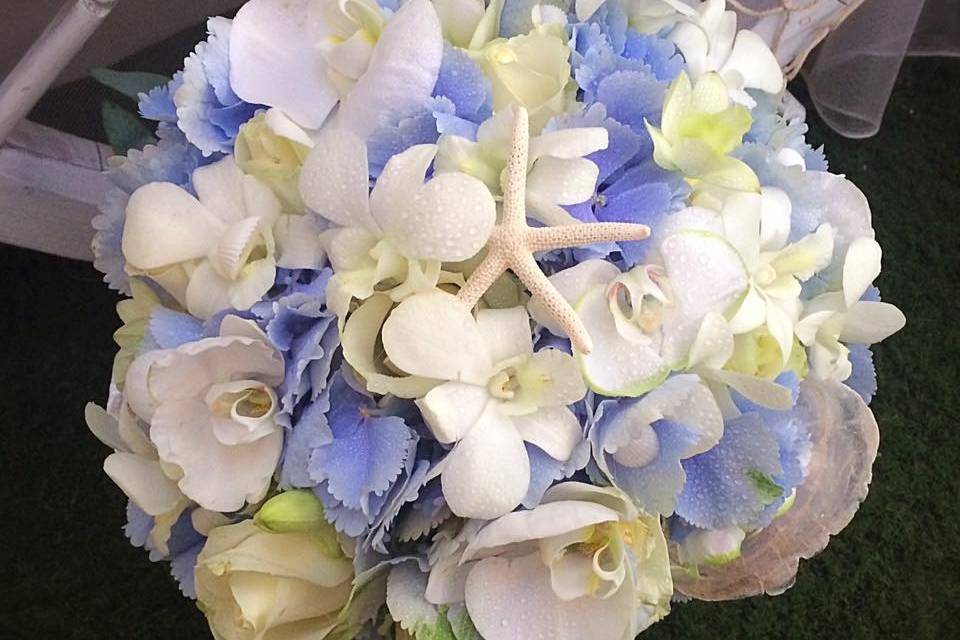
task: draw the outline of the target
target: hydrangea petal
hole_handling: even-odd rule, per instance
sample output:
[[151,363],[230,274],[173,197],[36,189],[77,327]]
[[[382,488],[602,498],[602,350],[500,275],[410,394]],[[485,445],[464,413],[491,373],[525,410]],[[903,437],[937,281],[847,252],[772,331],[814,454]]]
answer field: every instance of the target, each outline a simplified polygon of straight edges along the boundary
[[340,375],[331,382],[330,395],[331,408],[327,416],[333,439],[328,443],[314,449],[309,462],[309,474],[316,483],[326,481],[329,492],[347,507],[361,509],[371,493],[381,495],[387,491],[403,470],[404,464],[417,444],[414,435],[402,418],[391,416],[376,417],[369,414],[377,408],[373,400],[351,389]]
[[682,462],[687,479],[676,508],[676,513],[695,526],[706,529],[717,529],[735,525],[749,525],[772,502],[781,497],[782,493],[778,488],[777,495],[772,495],[767,483],[782,473],[778,445],[757,414],[749,413],[726,423],[723,437],[718,445],[709,451]]

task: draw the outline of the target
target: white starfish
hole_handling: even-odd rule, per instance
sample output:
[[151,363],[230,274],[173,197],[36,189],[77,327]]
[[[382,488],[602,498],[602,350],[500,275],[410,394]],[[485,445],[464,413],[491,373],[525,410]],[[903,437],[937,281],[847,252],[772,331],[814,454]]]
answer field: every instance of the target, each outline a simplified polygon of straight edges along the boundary
[[640,224],[624,223],[581,223],[539,228],[527,225],[525,206],[525,195],[528,166],[529,124],[527,111],[521,107],[517,110],[513,133],[512,146],[503,181],[503,207],[500,221],[495,227],[486,245],[487,254],[458,294],[458,298],[471,309],[502,274],[509,269],[521,280],[533,296],[540,298],[549,313],[565,331],[578,351],[587,355],[592,349],[592,340],[577,313],[556,289],[539,267],[533,255],[536,252],[587,245],[607,241],[636,241],[646,239],[650,233],[649,227]]

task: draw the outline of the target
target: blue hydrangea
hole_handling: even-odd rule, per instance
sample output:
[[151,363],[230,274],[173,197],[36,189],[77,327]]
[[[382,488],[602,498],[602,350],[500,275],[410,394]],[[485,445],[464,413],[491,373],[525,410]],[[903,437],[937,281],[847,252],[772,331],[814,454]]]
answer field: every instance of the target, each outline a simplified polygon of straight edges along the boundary
[[[632,98],[638,103],[635,110],[648,110],[651,114],[659,111],[662,105],[664,88],[681,72],[683,60],[675,45],[654,35],[643,35],[628,27],[626,18],[619,7],[612,3],[607,3],[587,22],[571,26],[571,36],[573,76],[582,92],[582,100],[589,105],[596,101],[615,103],[616,110],[624,110],[629,106],[622,93],[630,88],[639,91]],[[618,78],[612,85],[604,86],[612,76]],[[607,104],[611,116],[618,117],[613,111]],[[623,124],[634,124],[619,118]],[[651,108],[653,102],[657,108]]]
[[753,120],[751,128],[744,137],[744,142],[763,146],[775,154],[785,148],[794,150],[802,157],[808,170],[817,171],[828,171],[828,164],[822,146],[815,149],[807,143],[805,137],[809,128],[803,119],[798,117],[787,119],[781,112],[781,96],[753,90],[751,94],[758,104],[751,112]]
[[[599,167],[597,192],[594,198],[580,204],[564,207],[576,218],[584,222],[627,222],[644,224],[655,228],[668,212],[681,208],[690,189],[678,173],[665,171],[652,162],[653,144],[645,129],[636,130],[607,115],[606,106],[598,103],[577,114],[557,118],[551,124],[551,128],[602,127],[608,131],[608,147],[586,156]],[[605,243],[571,250],[573,259],[579,261],[597,257],[613,257],[620,260],[623,268],[630,268],[644,260],[649,243],[643,242]]]
[[[182,76],[174,91],[168,91],[175,101],[179,128],[185,133],[188,140],[208,156],[218,153],[231,153],[241,126],[253,118],[257,111],[266,107],[245,103],[233,92],[230,82],[229,45],[232,22],[224,18],[211,18],[208,22],[209,37],[206,42],[201,42],[186,60]],[[153,100],[147,100],[147,107],[155,107]],[[165,109],[157,112],[162,115],[168,113]]]
[[326,287],[333,272],[330,268],[319,270],[278,270],[277,283],[266,299],[251,308],[251,312],[265,330],[270,341],[284,357],[285,371],[284,379],[278,390],[281,407],[278,421],[289,429],[295,424],[307,403],[315,402],[325,389],[333,366],[333,357],[340,343],[336,317],[325,305]]
[[418,436],[402,417],[386,413],[371,396],[354,388],[343,371],[333,375],[328,389],[317,401],[310,403],[294,426],[284,458],[282,478],[292,486],[311,488],[324,504],[327,516],[340,531],[352,536],[361,536],[377,523],[382,510],[395,496],[389,493],[396,484],[406,484],[415,466]]
[[[812,448],[812,440],[805,424],[793,409],[782,411],[773,410],[754,403],[734,392],[733,398],[738,409],[745,413],[753,413],[759,416],[764,426],[773,436],[777,442],[781,472],[771,478],[782,491],[781,497],[769,504],[752,524],[755,527],[763,527],[769,524],[779,509],[795,490],[804,483],[806,475],[806,468]],[[789,371],[778,376],[777,383],[790,389],[795,407],[800,393],[799,380],[795,372]]]
[[852,373],[844,383],[852,389],[869,405],[878,389],[876,371],[873,359],[873,353],[867,345],[850,344],[848,357],[852,367]]
[[772,480],[781,475],[780,452],[777,440],[757,413],[747,413],[726,422],[723,436],[718,444],[709,451],[684,460],[682,466],[686,476],[686,482],[678,499],[675,513],[696,527],[710,529],[749,525],[755,522],[768,507],[783,497],[783,490]]
[[194,569],[197,557],[205,542],[206,538],[195,530],[192,523],[192,509],[185,510],[171,529],[169,539],[167,543],[169,554],[163,554],[149,544],[149,534],[154,525],[154,518],[147,514],[130,500],[126,508],[127,521],[125,532],[132,545],[148,550],[152,562],[169,561],[171,565],[171,573],[177,581],[184,596],[196,600],[194,577]]
[[569,460],[564,461],[556,460],[538,447],[530,443],[525,443],[531,470],[531,477],[527,493],[522,502],[523,506],[531,509],[539,505],[546,491],[556,482],[570,478],[578,471],[584,468],[589,460],[589,444],[584,441],[574,451]]
[[371,176],[378,177],[386,163],[391,157],[417,144],[431,144],[436,142],[441,134],[450,134],[471,139],[475,137],[478,126],[492,114],[492,88],[489,81],[475,62],[461,49],[446,45],[437,81],[430,99],[414,111],[380,127],[367,140]]
[[204,158],[199,150],[188,142],[179,131],[168,127],[158,130],[160,138],[156,145],[148,145],[141,150],[131,149],[126,157],[117,157],[106,174],[113,185],[106,195],[100,207],[100,214],[93,219],[92,224],[95,230],[92,246],[95,267],[104,274],[104,280],[110,287],[127,295],[131,293],[122,252],[122,238],[126,208],[130,195],[138,188],[152,182],[171,182],[192,192],[191,177],[195,169],[213,160],[213,158]]
[[618,462],[613,454],[607,453],[611,443],[623,438],[624,429],[630,427],[620,416],[642,400],[635,399],[623,400],[607,400],[600,403],[589,431],[589,437],[595,453],[602,452],[604,464],[614,484],[628,494],[638,506],[650,513],[667,516],[672,514],[677,503],[677,498],[685,483],[685,475],[680,459],[696,439],[694,432],[680,424],[664,419],[655,421],[651,426],[658,445],[657,456],[642,467],[629,467]]

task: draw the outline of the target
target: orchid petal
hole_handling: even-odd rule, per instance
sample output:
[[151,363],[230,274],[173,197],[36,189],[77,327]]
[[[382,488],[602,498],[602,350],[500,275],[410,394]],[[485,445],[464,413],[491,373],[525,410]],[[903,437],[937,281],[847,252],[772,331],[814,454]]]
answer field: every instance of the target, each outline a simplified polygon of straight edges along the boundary
[[628,341],[619,334],[614,317],[610,312],[604,289],[597,287],[586,294],[576,308],[594,343],[594,348],[590,354],[576,353],[586,382],[591,389],[604,395],[637,397],[655,387],[666,378],[670,369],[657,352],[649,346]]
[[784,75],[776,58],[767,43],[756,33],[746,28],[738,32],[731,51],[726,61],[719,71],[722,75],[731,70],[735,70],[742,76],[744,87],[758,89],[775,95],[784,89],[785,82]]
[[466,562],[495,555],[510,545],[536,540],[547,541],[552,538],[579,531],[586,527],[607,522],[615,522],[620,520],[620,514],[614,509],[592,501],[568,499],[539,505],[536,509],[509,513],[486,525],[472,538],[464,552],[462,560]]
[[529,317],[524,307],[512,307],[505,309],[489,309],[481,310],[477,315],[476,324],[482,336],[488,352],[493,363],[500,363],[516,357],[528,357],[533,355],[533,340]]
[[566,407],[544,407],[532,413],[520,416],[514,416],[513,421],[516,428],[523,440],[535,445],[557,461],[566,461],[571,457],[577,445],[583,441],[582,432],[579,421],[575,414]]
[[906,323],[905,315],[898,308],[891,304],[882,302],[861,301],[853,304],[845,315],[843,328],[838,339],[844,342],[869,345],[883,340],[904,327]]
[[495,403],[489,403],[472,429],[458,442],[445,460],[445,465],[441,478],[444,497],[453,514],[466,518],[493,519],[509,512],[519,505],[527,492],[530,479],[529,461],[524,443],[510,418],[501,414]]
[[343,125],[364,140],[379,126],[386,121],[388,114],[402,114],[411,112],[429,98],[437,79],[443,55],[443,39],[440,22],[436,12],[429,0],[408,0],[387,23],[373,52],[368,69],[343,101],[338,115]]
[[769,264],[780,274],[791,274],[801,281],[806,281],[818,272],[826,268],[831,262],[834,250],[834,236],[832,228],[829,224],[823,224],[813,233],[788,246],[779,252]]
[[562,600],[552,590],[549,568],[542,564],[536,553],[515,559],[491,558],[483,560],[471,571],[466,584],[466,603],[468,611],[480,634],[487,640],[517,640],[533,637],[540,633],[554,640],[621,640],[629,634],[631,618],[634,614],[633,589],[620,589],[607,599],[586,597],[568,601]]
[[224,223],[203,206],[198,200],[179,187],[169,183],[150,183],[138,189],[131,195],[127,207],[122,243],[124,256],[129,264],[136,269],[147,270],[157,269],[185,261],[204,257],[213,245],[217,242],[225,227]]
[[538,352],[517,368],[516,379],[519,384],[516,400],[522,404],[527,404],[538,407],[564,407],[581,401],[587,392],[574,358],[568,354],[557,349],[549,348]]
[[454,443],[461,439],[478,420],[491,400],[490,394],[484,387],[456,382],[447,382],[434,388],[417,402],[425,421],[438,441],[445,444]]
[[527,191],[531,194],[545,194],[554,203],[562,205],[572,205],[586,201],[595,194],[599,170],[596,164],[585,158],[560,159],[553,157],[544,157],[537,161],[528,175]]
[[395,366],[409,374],[482,385],[487,383],[493,365],[483,336],[470,312],[452,295],[439,291],[411,296],[401,303],[389,316],[383,326],[382,337],[384,349]]
[[273,232],[278,252],[277,266],[286,269],[318,269],[323,263],[324,253],[319,233],[305,215],[282,215],[274,225]]
[[378,350],[377,340],[384,322],[391,310],[393,303],[387,295],[377,294],[367,300],[351,314],[343,329],[341,342],[345,360],[365,382],[368,390],[373,393],[384,394],[392,394],[402,398],[419,398],[425,395],[440,382],[439,380],[414,376],[389,375],[380,372],[377,364]]
[[[549,280],[554,287],[571,305],[576,305],[588,290],[598,285],[605,286],[621,274],[620,270],[612,263],[602,260],[588,260],[550,276]],[[563,336],[564,332],[545,308],[543,301],[540,297],[534,296],[527,306],[533,319],[556,335]]]
[[[243,6],[234,18],[230,41],[230,78],[232,88],[241,99],[252,104],[263,104],[278,108],[300,125],[308,129],[319,129],[339,98],[339,94],[327,77],[325,65],[307,30],[310,0],[252,0]],[[283,69],[284,73],[278,74],[277,69]]]
[[881,272],[882,251],[880,246],[873,238],[864,237],[854,240],[848,247],[843,266],[843,286],[844,300],[847,307],[853,306],[862,296]]
[[418,145],[392,157],[386,165],[371,196],[372,212],[384,233],[405,257],[415,259],[449,261],[464,261],[474,256],[484,247],[496,221],[496,207],[493,197],[485,185],[477,179],[462,173],[441,173],[424,185],[424,176],[437,151],[436,145]]
[[316,145],[309,154],[301,170],[300,191],[305,204],[313,211],[341,227],[362,227],[370,231],[377,230],[369,212],[367,148],[362,140],[348,131],[328,128],[321,136]]

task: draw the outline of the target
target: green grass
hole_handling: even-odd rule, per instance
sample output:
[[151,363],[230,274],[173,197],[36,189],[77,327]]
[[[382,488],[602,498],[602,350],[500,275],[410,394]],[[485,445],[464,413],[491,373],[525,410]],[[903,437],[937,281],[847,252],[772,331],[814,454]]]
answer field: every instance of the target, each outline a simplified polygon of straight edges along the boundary
[[[909,317],[905,330],[875,350],[881,389],[873,407],[881,426],[882,440],[870,495],[853,523],[819,557],[803,563],[796,585],[782,596],[722,604],[696,602],[677,606],[672,615],[644,635],[648,640],[711,638],[804,639],[955,638],[960,620],[960,517],[957,474],[960,469],[960,394],[958,390],[960,270],[960,117],[956,100],[960,83],[960,61],[927,60],[907,62],[880,135],[867,141],[849,141],[832,134],[811,114],[811,141],[826,144],[833,172],[846,173],[870,198],[886,268],[879,282],[885,299],[899,305]],[[203,617],[178,592],[164,565],[150,563],[144,553],[129,546],[122,534],[124,498],[99,469],[107,450],[88,435],[81,416],[87,400],[104,401],[114,348],[110,337],[117,324],[112,307],[115,299],[89,265],[1,246],[5,303],[0,319],[2,444],[0,448],[2,535],[0,539],[0,638],[141,639],[206,639]],[[76,112],[77,104],[96,104],[97,90],[83,83],[55,92],[35,114],[38,119],[88,136],[97,131],[95,107],[90,117]],[[168,73],[185,46],[201,37],[194,33],[144,63],[128,65]]]

